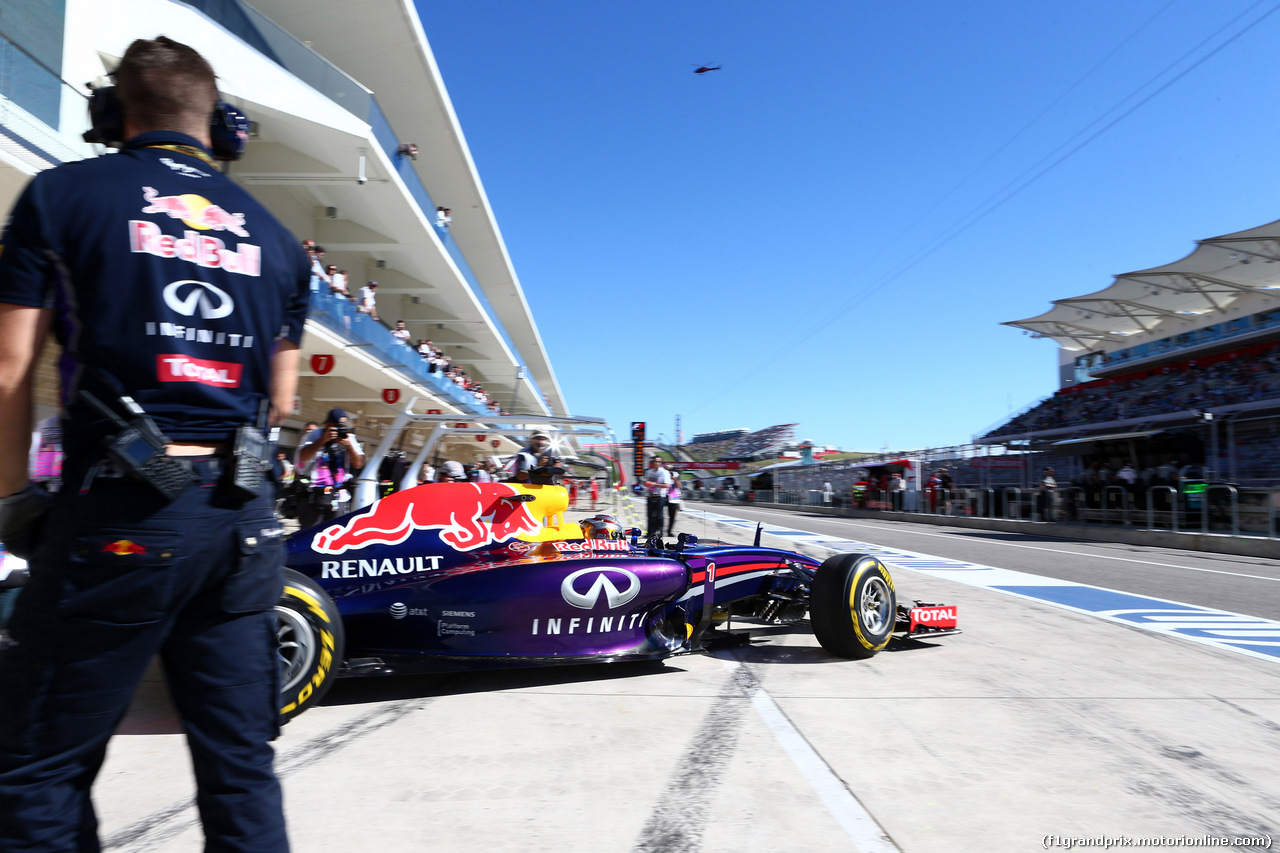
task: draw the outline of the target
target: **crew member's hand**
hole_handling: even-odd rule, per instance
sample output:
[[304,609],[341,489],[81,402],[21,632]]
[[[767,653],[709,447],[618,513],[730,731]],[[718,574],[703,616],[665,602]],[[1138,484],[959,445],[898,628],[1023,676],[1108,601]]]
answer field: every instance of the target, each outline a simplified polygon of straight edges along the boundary
[[20,558],[27,559],[37,546],[45,515],[53,504],[53,497],[39,484],[31,483],[22,490],[5,498],[0,498],[0,541],[9,552]]

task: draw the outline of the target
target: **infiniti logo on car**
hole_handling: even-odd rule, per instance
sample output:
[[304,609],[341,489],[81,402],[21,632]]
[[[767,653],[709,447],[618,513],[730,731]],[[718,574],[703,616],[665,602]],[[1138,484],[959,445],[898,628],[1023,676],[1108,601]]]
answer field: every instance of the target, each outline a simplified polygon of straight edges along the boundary
[[[568,604],[581,609],[590,609],[598,605],[602,592],[610,609],[620,607],[632,601],[639,593],[641,584],[639,578],[629,570],[613,567],[594,567],[581,569],[565,577],[561,587],[562,596]],[[619,590],[608,574],[625,576],[628,585],[625,590]],[[595,579],[591,581],[585,592],[578,592],[582,585],[575,582],[584,576],[595,574]]]

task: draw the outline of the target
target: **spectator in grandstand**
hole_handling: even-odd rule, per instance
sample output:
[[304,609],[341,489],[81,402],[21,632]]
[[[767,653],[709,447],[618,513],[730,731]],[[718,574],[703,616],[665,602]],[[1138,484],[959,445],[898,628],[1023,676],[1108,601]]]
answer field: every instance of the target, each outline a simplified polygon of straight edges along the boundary
[[404,320],[398,320],[396,324],[396,328],[391,332],[392,336],[407,346],[412,335],[406,327]]
[[328,281],[326,277],[323,263],[324,251],[321,247],[317,246],[314,241],[306,240],[301,243],[306,252],[311,265],[310,286],[311,292],[320,292],[323,285],[327,285]]
[[651,535],[662,533],[664,521],[663,516],[668,496],[673,480],[671,474],[663,465],[662,460],[655,456],[650,459],[643,485],[648,494],[646,502],[647,516],[647,532]]
[[340,270],[331,265],[329,268],[330,272],[330,294],[345,299],[350,299],[350,293],[347,287],[348,275],[347,270]]
[[436,226],[438,227],[447,229],[450,225],[452,221],[450,208],[438,207],[437,210]]
[[375,320],[379,320],[376,308],[376,290],[378,286],[378,281],[368,281],[366,285],[361,288],[357,310],[368,315]]

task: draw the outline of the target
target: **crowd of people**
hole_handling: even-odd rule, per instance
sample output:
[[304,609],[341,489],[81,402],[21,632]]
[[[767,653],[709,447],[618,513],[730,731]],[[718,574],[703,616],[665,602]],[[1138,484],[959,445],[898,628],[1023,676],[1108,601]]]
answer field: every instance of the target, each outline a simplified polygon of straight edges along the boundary
[[[794,429],[797,424],[782,424],[743,434],[734,434],[725,438],[702,438],[681,447],[696,461],[716,461],[722,459],[754,459],[776,456],[784,449],[794,443]],[[735,430],[729,433],[741,433]]]
[[[291,458],[285,450],[277,452],[273,468],[280,513],[286,517],[299,518],[300,526],[306,527],[329,520],[349,510],[356,477],[360,476],[367,460],[347,412],[333,408],[322,423],[310,422],[303,427],[301,442]],[[592,509],[599,500],[600,484],[595,478],[568,476],[562,458],[554,451],[548,434],[539,432],[503,466],[495,457],[466,463],[453,460],[437,460],[423,463],[416,472],[417,483],[475,482],[560,483],[568,490],[570,507],[577,507],[580,499],[589,498]],[[397,491],[409,464],[403,453],[396,452],[383,459],[377,478],[384,493]]]
[[[430,372],[440,374],[454,383],[466,393],[472,395],[478,405],[482,406],[497,414],[505,414],[498,403],[490,396],[481,383],[475,381],[460,367],[453,364],[451,357],[447,355],[429,339],[419,339],[414,348],[427,364]],[[399,321],[393,335],[409,346],[410,335],[403,321]]]
[[1140,375],[1097,381],[1063,390],[990,432],[988,436],[1009,435],[1081,425],[1126,420],[1162,414],[1247,403],[1280,397],[1280,343],[1260,353],[1237,354],[1206,364],[1195,361],[1153,369]]
[[[311,263],[311,275],[310,288],[312,292],[327,293],[333,298],[349,300],[359,313],[368,314],[371,319],[381,322],[377,309],[376,297],[378,281],[369,281],[353,295],[350,291],[348,271],[324,262],[325,250],[313,240],[303,240],[302,245]],[[407,347],[415,349],[428,365],[429,373],[439,373],[474,398],[477,404],[497,414],[504,414],[500,406],[488,393],[481,383],[473,379],[447,355],[429,339],[419,339],[415,345],[404,320],[399,320],[390,334]]]

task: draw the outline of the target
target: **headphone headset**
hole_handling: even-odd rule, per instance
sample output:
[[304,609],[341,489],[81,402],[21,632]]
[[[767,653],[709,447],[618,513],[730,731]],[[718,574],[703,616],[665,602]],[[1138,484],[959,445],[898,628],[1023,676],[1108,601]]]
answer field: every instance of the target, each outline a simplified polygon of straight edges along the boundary
[[[123,114],[115,86],[100,82],[89,84],[91,91],[88,107],[92,129],[85,132],[82,137],[85,142],[116,148],[123,147]],[[248,139],[249,121],[245,113],[225,100],[219,100],[211,114],[209,127],[212,151],[215,158],[222,161],[236,161],[243,155]]]

